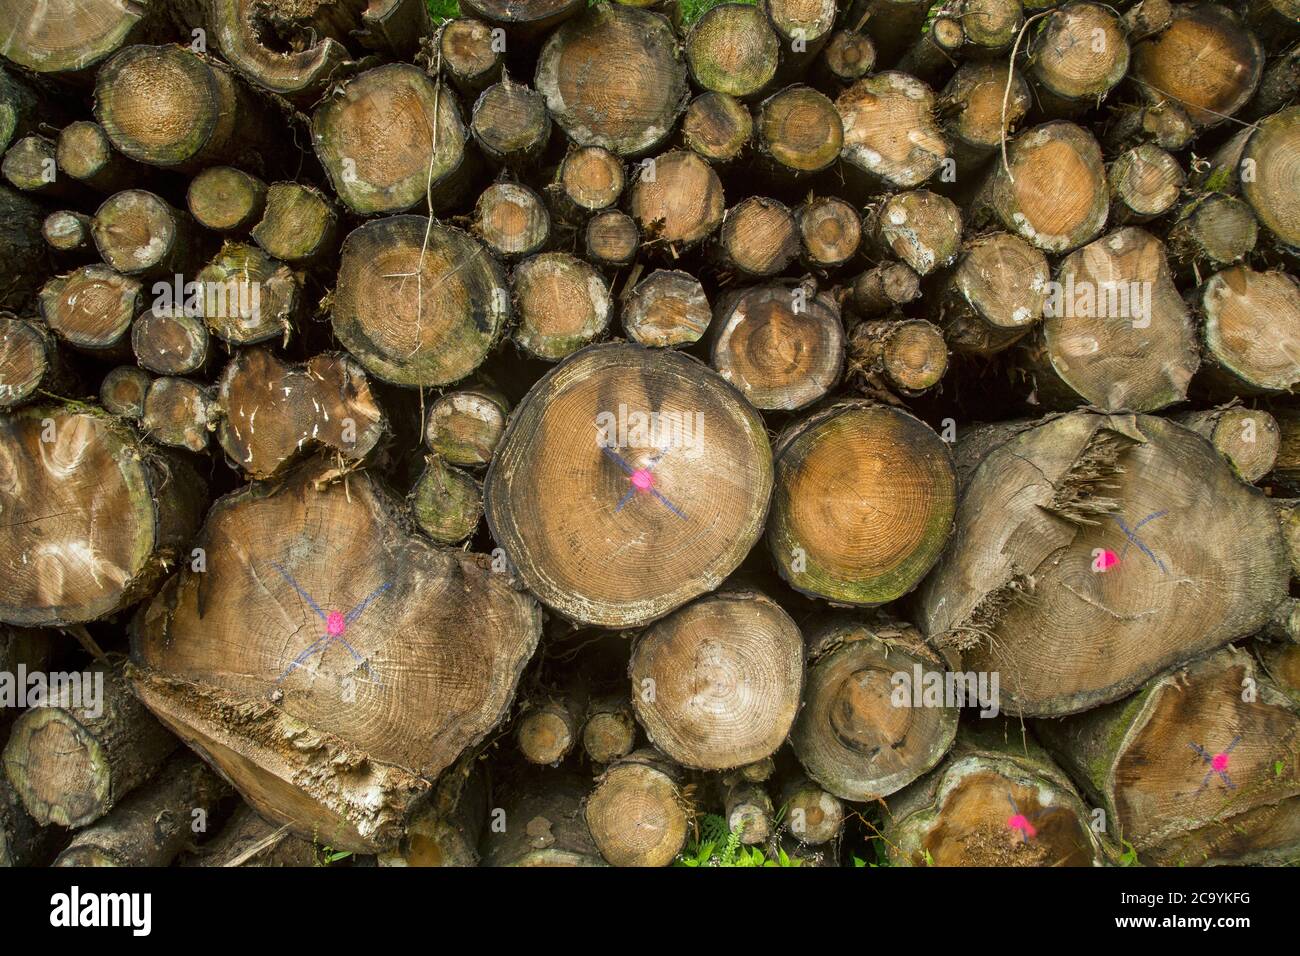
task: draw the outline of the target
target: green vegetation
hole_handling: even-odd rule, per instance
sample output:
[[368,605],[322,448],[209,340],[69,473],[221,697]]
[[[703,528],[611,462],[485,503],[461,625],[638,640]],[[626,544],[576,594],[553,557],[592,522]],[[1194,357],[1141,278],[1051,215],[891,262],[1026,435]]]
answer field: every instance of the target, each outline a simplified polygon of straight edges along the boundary
[[768,857],[760,847],[744,847],[740,842],[743,829],[743,824],[729,831],[724,819],[719,815],[709,814],[701,818],[696,839],[688,843],[673,865],[684,867],[799,867],[802,861],[791,858],[784,850],[777,848],[775,857]]
[[[757,0],[679,0],[680,20],[683,25],[690,25],[700,18],[705,12],[723,2],[737,2],[753,5]],[[458,0],[425,0],[431,17],[436,25],[461,16]],[[590,6],[602,0],[588,0]]]
[[430,15],[435,25],[461,16],[458,0],[425,0]]

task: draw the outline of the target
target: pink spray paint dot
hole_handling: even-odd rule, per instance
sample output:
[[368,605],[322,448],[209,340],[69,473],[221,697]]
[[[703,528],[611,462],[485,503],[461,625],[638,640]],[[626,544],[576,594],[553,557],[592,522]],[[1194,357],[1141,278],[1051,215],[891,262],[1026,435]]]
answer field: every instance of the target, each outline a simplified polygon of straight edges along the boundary
[[1100,562],[1102,570],[1106,570],[1118,563],[1120,558],[1112,551],[1107,549],[1103,551],[1100,557]]
[[1214,756],[1211,764],[1214,770],[1221,773],[1227,770],[1229,762],[1229,755],[1226,753],[1219,753]]
[[642,491],[649,491],[653,486],[654,482],[653,475],[647,469],[637,469],[630,475],[630,480],[634,487]]
[[1036,836],[1036,829],[1023,814],[1016,814],[1008,818],[1007,825],[1010,829],[1022,831],[1027,837],[1032,838]]
[[346,626],[345,618],[341,612],[337,611],[330,611],[327,617],[326,625],[327,633],[332,636],[339,636],[344,633]]

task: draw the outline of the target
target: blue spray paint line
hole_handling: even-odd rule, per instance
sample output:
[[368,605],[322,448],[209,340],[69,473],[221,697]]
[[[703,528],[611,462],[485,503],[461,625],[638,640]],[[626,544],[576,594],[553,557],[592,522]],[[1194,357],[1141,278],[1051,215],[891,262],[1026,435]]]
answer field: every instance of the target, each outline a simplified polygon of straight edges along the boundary
[[675,515],[685,520],[685,514],[667,498],[653,486],[652,471],[664,457],[663,453],[654,457],[641,469],[635,469],[621,456],[606,445],[598,445],[604,454],[616,463],[627,476],[631,486],[615,505],[615,513],[619,512],[635,495],[638,490],[649,493]]
[[1167,515],[1167,509],[1150,514],[1140,521],[1133,529],[1129,528],[1119,515],[1114,516],[1128,540],[1120,556],[1122,558],[1127,552],[1130,545],[1136,544],[1139,548],[1163,573],[1167,573],[1167,569],[1163,562],[1158,558],[1135,532],[1154,519]]
[[322,654],[334,642],[340,643],[379,686],[383,685],[377,674],[369,664],[343,636],[346,627],[355,622],[368,606],[391,587],[391,583],[383,584],[344,615],[336,611],[326,614],[310,595],[280,564],[272,563],[276,569],[303,599],[316,614],[326,621],[326,633],[304,649],[275,681],[277,685],[296,669],[303,666],[308,659],[319,650]]
[[1196,792],[1197,797],[1206,789],[1212,779],[1216,774],[1229,789],[1236,789],[1236,785],[1232,781],[1227,772],[1228,756],[1243,737],[1238,733],[1233,739],[1225,750],[1217,754],[1212,754],[1195,742],[1190,742],[1190,746],[1210,768]]

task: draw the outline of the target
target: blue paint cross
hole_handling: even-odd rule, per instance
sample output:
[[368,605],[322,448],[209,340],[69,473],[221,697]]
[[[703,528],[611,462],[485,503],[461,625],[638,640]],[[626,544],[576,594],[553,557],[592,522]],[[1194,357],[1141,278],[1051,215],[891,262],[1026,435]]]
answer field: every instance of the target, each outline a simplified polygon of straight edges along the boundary
[[666,453],[662,452],[650,460],[644,468],[635,469],[621,456],[607,445],[601,444],[599,446],[604,454],[611,459],[627,474],[630,487],[616,505],[615,512],[620,511],[638,491],[648,492],[679,518],[686,519],[685,514],[654,487],[653,469],[662,459]]
[[1227,773],[1228,761],[1228,756],[1242,738],[1240,734],[1235,736],[1226,749],[1218,754],[1211,754],[1195,742],[1190,742],[1191,747],[1210,768],[1195,795],[1198,795],[1205,790],[1213,776],[1218,775],[1228,789],[1235,789],[1236,785],[1231,780]]
[[1136,533],[1136,531],[1157,518],[1168,515],[1167,509],[1150,514],[1140,521],[1134,528],[1130,529],[1121,517],[1117,515],[1115,517],[1126,537],[1128,539],[1120,555],[1121,559],[1126,555],[1130,545],[1136,544],[1139,548],[1163,573],[1167,573],[1167,569],[1164,564],[1151,550]]
[[296,669],[304,665],[308,658],[318,651],[324,652],[330,644],[336,641],[344,646],[352,656],[381,687],[382,683],[368,663],[343,636],[347,627],[356,621],[368,606],[391,587],[391,583],[384,583],[345,615],[338,611],[325,612],[310,595],[280,564],[272,562],[273,566],[304,600],[317,616],[325,622],[326,633],[302,652],[275,681],[277,685]]

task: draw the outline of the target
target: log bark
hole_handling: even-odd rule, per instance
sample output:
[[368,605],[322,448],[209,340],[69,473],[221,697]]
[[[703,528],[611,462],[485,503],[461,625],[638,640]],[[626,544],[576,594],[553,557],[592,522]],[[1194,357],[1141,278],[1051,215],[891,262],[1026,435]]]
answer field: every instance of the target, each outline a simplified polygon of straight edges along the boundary
[[682,850],[688,832],[691,803],[681,790],[682,774],[656,750],[647,748],[618,759],[602,773],[585,805],[585,816],[592,838],[604,859],[614,866],[641,867],[660,867],[669,865]]
[[216,385],[216,399],[220,409],[219,441],[230,463],[255,480],[279,477],[297,460],[324,447],[345,460],[356,463],[366,458],[388,430],[387,418],[373,395],[363,370],[348,355],[324,352],[299,365],[285,364],[266,348],[256,347],[238,351],[223,371]]
[[854,279],[845,303],[859,318],[869,318],[892,311],[917,299],[921,293],[919,276],[905,263],[887,260],[864,272]]
[[[585,349],[543,376],[516,410],[490,466],[485,486],[485,511],[492,537],[535,595],[566,618],[603,627],[632,627],[652,621],[711,589],[737,567],[761,534],[771,489],[770,447],[758,414],[735,389],[697,360],[670,350],[652,351],[637,346],[610,344]],[[577,508],[575,501],[604,503]],[[696,426],[707,421],[707,436]]]
[[[922,421],[901,410],[864,401],[839,402],[792,425],[776,442],[776,490],[767,535],[768,547],[782,577],[798,591],[840,605],[871,606],[895,600],[912,590],[938,559],[952,531],[957,492],[954,468],[948,447]],[[817,504],[827,499],[835,502],[833,509]]]
[[[218,501],[197,541],[209,558],[206,573],[182,568],[137,620],[133,631],[134,689],[155,715],[220,769],[259,813],[307,838],[363,853],[396,844],[411,809],[433,779],[494,727],[508,710],[521,669],[537,646],[541,614],[531,597],[511,589],[479,556],[435,548],[407,530],[396,501],[364,471],[332,483],[328,463],[317,458],[296,470],[274,487],[251,485]],[[236,644],[213,643],[208,637],[222,631],[241,636]],[[383,602],[386,613],[363,615],[367,602]],[[220,559],[233,548],[242,556],[237,563]],[[356,559],[333,561],[331,554],[355,553]],[[329,607],[337,600],[350,616]]]
[[1230,647],[1151,681],[1132,697],[1067,720],[1037,722],[1036,731],[1104,811],[1108,832],[1132,845],[1145,865],[1172,866],[1281,861],[1292,858],[1300,842],[1300,779],[1295,770],[1300,750],[1300,707],[1260,671],[1250,654]]
[[77,833],[53,866],[68,867],[160,867],[168,865],[194,841],[195,813],[214,814],[222,800],[230,795],[231,788],[194,755],[185,753],[176,756],[160,769],[156,778],[140,788],[101,820]]
[[624,331],[633,342],[650,347],[682,347],[691,345],[700,339],[707,330],[711,320],[711,311],[707,297],[699,280],[685,271],[656,270],[632,287],[622,306],[621,317]]
[[[1150,416],[1082,411],[1005,428],[989,442],[967,437],[973,463],[957,515],[954,541],[918,594],[919,623],[931,643],[961,647],[966,668],[1001,672],[1004,712],[1035,716],[1062,716],[1111,702],[1131,692],[1156,673],[1259,629],[1285,594],[1289,571],[1278,525],[1267,500],[1240,482],[1205,439],[1175,424]],[[1016,540],[1014,548],[994,551],[988,542]],[[1194,541],[1185,534],[1190,519],[1198,529]]]
[[430,407],[424,430],[425,444],[438,456],[453,465],[472,468],[487,467],[505,431],[510,408],[507,398],[491,388],[473,387],[444,393]]
[[36,200],[0,184],[0,221],[5,222],[5,229],[0,231],[0,269],[7,278],[0,288],[0,309],[19,312],[27,311],[35,306],[37,293],[49,272],[49,254],[43,239],[42,228],[46,211]]
[[187,207],[197,222],[206,228],[220,233],[244,233],[261,221],[266,202],[267,185],[259,179],[231,166],[213,166],[203,171],[192,180],[187,191]]
[[178,744],[133,695],[120,670],[97,665],[55,688],[51,686],[40,706],[32,706],[16,720],[3,754],[5,774],[27,812],[38,824],[80,828],[99,819],[154,774]]
[[196,852],[182,857],[179,865],[210,867],[305,867],[319,865],[319,858],[315,847],[309,842],[293,835],[287,828],[267,822],[246,804],[241,803],[219,832]]
[[995,232],[973,239],[965,245],[956,266],[944,279],[939,301],[939,318],[947,343],[956,352],[987,356],[1007,348],[1020,340],[1041,322],[1048,297],[1050,276],[1048,261],[1044,253],[1019,237],[1003,232]]
[[[808,632],[809,664],[805,703],[791,736],[792,749],[810,778],[828,793],[831,809],[826,820],[813,819],[801,837],[806,843],[822,843],[834,836],[843,817],[834,813],[839,799],[870,802],[900,790],[937,765],[951,746],[957,731],[959,706],[940,701],[940,706],[926,706],[922,691],[930,673],[942,684],[949,669],[957,670],[957,658],[950,654],[947,662],[925,644],[917,628],[883,617],[867,617],[838,613],[818,621]],[[815,792],[803,798],[818,810],[827,803]],[[974,692],[963,703],[977,705]]]
[[374,220],[354,230],[344,241],[331,315],[335,334],[347,350],[374,376],[401,386],[448,386],[474,372],[492,348],[510,318],[510,300],[503,271],[481,244],[460,230],[410,215]]
[[724,295],[716,306],[710,340],[710,365],[757,409],[790,411],[804,408],[826,395],[840,379],[845,359],[845,337],[837,306],[826,296],[817,297],[805,287],[767,283]]
[[774,600],[756,591],[723,591],[699,599],[648,628],[634,646],[629,670],[633,705],[650,741],[672,760],[684,767],[706,770],[728,770],[771,756],[787,738],[799,707],[804,674],[804,649],[798,626]]
[[507,28],[509,36],[525,41],[535,39],[583,11],[585,5],[579,0],[476,0],[466,0],[465,9],[469,14],[489,23]]
[[[99,619],[126,608],[151,592],[167,567],[178,559],[197,526],[207,495],[206,483],[185,463],[148,449],[131,430],[102,412],[55,405],[24,406],[0,420],[0,453],[12,468],[6,507],[10,520],[0,535],[0,552],[12,574],[0,587],[0,621],[31,626],[62,625]],[[81,493],[82,488],[95,488],[93,496]]]
[[516,267],[510,279],[517,315],[517,325],[512,334],[514,342],[530,354],[547,361],[559,361],[603,335],[610,322],[612,305],[608,289],[596,270],[589,263],[568,254],[556,252],[543,254],[529,258]]
[[62,846],[63,837],[60,831],[52,827],[42,827],[32,819],[4,777],[0,774],[0,868],[44,866],[49,864]]

